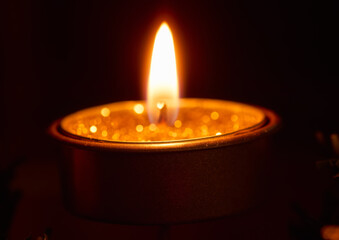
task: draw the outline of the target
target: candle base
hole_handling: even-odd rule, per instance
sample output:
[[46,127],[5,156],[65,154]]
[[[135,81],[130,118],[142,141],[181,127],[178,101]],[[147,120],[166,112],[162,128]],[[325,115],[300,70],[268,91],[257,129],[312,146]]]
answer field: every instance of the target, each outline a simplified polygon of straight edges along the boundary
[[113,223],[128,224],[169,224],[191,222],[216,218],[239,213],[258,204],[264,197],[267,189],[269,165],[273,160],[270,154],[270,136],[277,128],[279,124],[279,118],[271,111],[259,108],[266,114],[266,123],[258,128],[239,133],[234,136],[221,136],[217,138],[207,138],[191,142],[175,143],[178,147],[156,148],[152,145],[166,145],[166,143],[142,144],[128,148],[129,143],[120,143],[115,147],[111,143],[97,142],[81,139],[74,139],[64,134],[60,129],[60,121],[55,122],[50,129],[51,135],[65,144],[65,157],[61,161],[61,172],[65,206],[68,210],[76,215],[91,219]]

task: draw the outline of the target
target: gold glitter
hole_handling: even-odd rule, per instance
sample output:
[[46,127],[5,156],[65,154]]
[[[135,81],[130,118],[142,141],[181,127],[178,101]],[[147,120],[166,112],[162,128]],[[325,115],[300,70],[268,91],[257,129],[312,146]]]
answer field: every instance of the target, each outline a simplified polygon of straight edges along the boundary
[[136,128],[137,133],[138,132],[142,132],[143,130],[143,125],[137,125]]
[[78,128],[76,132],[79,136],[80,135],[82,134],[82,129],[80,128]]
[[176,128],[180,128],[182,126],[182,122],[180,120],[176,120],[174,123],[174,125]]
[[101,115],[104,117],[108,117],[110,114],[110,110],[106,107],[104,108],[102,108],[101,111]]
[[214,112],[211,113],[211,117],[213,120],[217,120],[219,117],[219,113],[214,111]]
[[190,128],[185,128],[185,133],[186,131],[189,135],[193,134],[193,130]]
[[231,116],[231,121],[235,122],[238,121],[238,115],[234,114]]
[[90,132],[95,133],[97,132],[97,127],[94,125],[93,124],[90,128]]
[[[145,109],[139,114],[136,110],[139,105],[144,108],[146,103],[142,101],[113,103],[108,105],[91,108],[79,111],[64,118],[61,123],[62,129],[72,134],[80,137],[108,141],[139,142],[144,142],[167,141],[193,139],[216,136],[234,133],[241,130],[250,129],[260,124],[264,120],[265,116],[261,110],[244,104],[224,101],[212,100],[185,99],[180,101],[180,106],[177,119],[172,126],[150,123],[148,119],[148,115]],[[106,118],[107,113],[102,109],[108,109],[110,113]]]
[[170,131],[169,130],[168,135],[175,138],[176,136],[177,138],[177,133],[172,131]]
[[201,128],[201,133],[204,137],[205,136],[209,134],[208,129],[209,128],[205,125],[201,126],[200,130]]
[[138,114],[142,114],[144,111],[144,106],[141,104],[137,104],[133,106],[135,107],[133,108],[136,113]]
[[112,137],[113,140],[119,140],[120,134],[118,133],[114,133]]
[[152,124],[149,125],[149,129],[150,131],[154,131],[158,128],[157,127],[156,125],[152,123]]
[[103,130],[102,132],[102,136],[105,137],[107,137],[108,133],[106,130]]

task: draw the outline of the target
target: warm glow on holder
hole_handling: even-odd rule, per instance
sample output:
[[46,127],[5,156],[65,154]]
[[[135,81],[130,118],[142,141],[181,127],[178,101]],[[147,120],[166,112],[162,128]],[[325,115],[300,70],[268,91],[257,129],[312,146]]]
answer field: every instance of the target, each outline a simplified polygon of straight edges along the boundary
[[[147,92],[147,110],[150,123],[157,123],[165,121],[167,125],[172,125],[177,118],[179,106],[179,98],[178,79],[177,74],[175,52],[173,38],[171,31],[168,25],[164,21],[161,25],[156,35],[153,50]],[[158,106],[162,104],[162,108]]]

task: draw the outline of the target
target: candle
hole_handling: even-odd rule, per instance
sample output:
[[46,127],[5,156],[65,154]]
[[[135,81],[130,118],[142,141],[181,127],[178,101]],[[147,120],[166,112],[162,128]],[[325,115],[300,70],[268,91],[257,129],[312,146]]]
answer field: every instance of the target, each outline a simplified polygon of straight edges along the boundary
[[147,102],[141,101],[115,103],[83,110],[65,117],[61,122],[61,128],[66,132],[78,137],[107,141],[138,142],[169,141],[195,139],[230,134],[247,129],[257,127],[265,121],[265,114],[260,110],[248,105],[225,101],[198,99],[185,99],[179,100],[178,80],[176,66],[175,52],[172,34],[167,24],[163,23],[160,27],[156,35],[152,57],[147,94]]
[[70,211],[78,215],[100,220],[123,223],[160,224],[201,220],[233,214],[244,210],[258,203],[265,187],[266,165],[269,154],[269,135],[277,129],[279,122],[277,115],[268,109],[235,102],[209,99],[179,99],[179,94],[174,45],[171,32],[167,24],[163,23],[160,27],[155,38],[147,92],[147,101],[130,101],[113,103],[81,110],[54,122],[50,128],[51,135],[65,145],[66,157],[61,160],[62,179],[66,206]]
[[145,108],[146,103],[142,101],[135,101],[114,103],[82,110],[66,117],[61,122],[61,128],[66,132],[77,137],[113,142],[154,142],[188,140],[231,134],[236,132],[258,127],[265,122],[265,115],[260,109],[247,105],[233,102],[216,100],[202,99],[182,99],[180,102],[180,108],[178,116],[174,122],[173,126],[165,124],[158,124],[150,123]]

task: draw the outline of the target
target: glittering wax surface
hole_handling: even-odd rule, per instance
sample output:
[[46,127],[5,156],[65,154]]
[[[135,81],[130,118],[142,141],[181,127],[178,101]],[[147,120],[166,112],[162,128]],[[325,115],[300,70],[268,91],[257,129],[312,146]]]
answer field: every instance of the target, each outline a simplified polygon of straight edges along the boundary
[[61,122],[61,128],[65,131],[78,137],[107,141],[124,142],[150,142],[165,141],[182,140],[202,138],[234,133],[239,131],[256,127],[264,121],[265,117],[264,113],[259,109],[249,105],[228,101],[204,99],[181,99],[178,117],[173,126],[168,126],[164,123],[160,124],[150,123],[148,117],[146,110],[146,102],[142,101],[137,101],[119,102],[90,108],[82,110],[67,116]]

